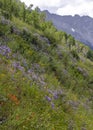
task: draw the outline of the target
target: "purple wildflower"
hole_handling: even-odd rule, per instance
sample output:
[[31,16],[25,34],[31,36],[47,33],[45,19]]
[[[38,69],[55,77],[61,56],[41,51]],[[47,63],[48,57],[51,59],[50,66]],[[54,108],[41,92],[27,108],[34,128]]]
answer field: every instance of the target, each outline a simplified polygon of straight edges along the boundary
[[14,62],[13,65],[14,68],[20,70],[20,71],[24,71],[24,67],[21,66],[19,62]]
[[49,89],[48,88],[48,92],[51,94],[53,94],[53,91]]
[[54,91],[53,97],[54,95],[54,99],[58,99],[58,95],[57,91],[55,93]]
[[51,98],[47,96],[46,97],[47,101],[51,102]]
[[54,109],[55,106],[54,103],[51,103],[51,107]]
[[8,58],[11,52],[10,48],[4,45],[1,45],[0,48],[0,54],[7,57]]

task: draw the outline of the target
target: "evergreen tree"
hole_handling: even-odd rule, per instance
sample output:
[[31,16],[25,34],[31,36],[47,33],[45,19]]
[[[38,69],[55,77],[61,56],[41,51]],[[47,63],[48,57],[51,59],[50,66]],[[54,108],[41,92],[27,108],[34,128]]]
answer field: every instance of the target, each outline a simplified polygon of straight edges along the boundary
[[26,19],[26,11],[25,4],[23,4],[23,19],[24,23]]

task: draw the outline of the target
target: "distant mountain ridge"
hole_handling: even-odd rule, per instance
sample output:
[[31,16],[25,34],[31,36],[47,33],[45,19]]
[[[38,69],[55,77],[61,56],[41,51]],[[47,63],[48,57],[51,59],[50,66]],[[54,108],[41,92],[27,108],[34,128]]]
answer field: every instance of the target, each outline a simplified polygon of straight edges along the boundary
[[82,42],[87,45],[93,49],[93,18],[92,18],[88,16],[78,16],[80,15],[70,16],[72,15],[62,16],[58,15],[49,13],[46,9],[44,12],[46,13],[46,20],[51,20],[56,28],[59,30],[61,30],[69,34],[70,34],[76,38],[74,39],[76,39]]

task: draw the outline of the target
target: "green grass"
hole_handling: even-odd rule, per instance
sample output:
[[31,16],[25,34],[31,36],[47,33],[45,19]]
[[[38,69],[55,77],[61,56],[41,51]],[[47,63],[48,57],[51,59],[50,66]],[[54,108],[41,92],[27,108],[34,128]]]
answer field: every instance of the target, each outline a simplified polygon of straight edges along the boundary
[[[19,35],[12,33],[11,35],[10,30],[11,25],[2,25],[0,22],[0,36],[1,34],[0,43],[1,43],[0,47],[4,45],[8,46],[11,50],[10,54],[4,55],[0,53],[0,122],[0,130],[59,130],[79,130],[83,129],[92,130],[93,128],[93,102],[92,97],[93,89],[91,84],[89,87],[89,82],[93,80],[93,62],[88,59],[84,55],[82,51],[79,54],[80,59],[78,61],[72,54],[67,45],[61,42],[56,43],[56,47],[52,44],[48,45],[46,42],[39,38],[32,36],[36,33],[45,35],[42,31],[23,22],[17,18],[13,17],[12,22],[21,32],[23,32],[23,28],[27,28],[32,35],[29,36],[30,41],[24,38],[23,35]],[[79,67],[83,70],[89,74],[85,78],[82,73],[84,72],[80,73],[77,68]],[[78,52],[76,44],[73,48]],[[85,46],[84,46],[85,50],[89,49]],[[5,39],[5,35],[6,36],[8,40]],[[80,47],[83,47],[80,43]]]

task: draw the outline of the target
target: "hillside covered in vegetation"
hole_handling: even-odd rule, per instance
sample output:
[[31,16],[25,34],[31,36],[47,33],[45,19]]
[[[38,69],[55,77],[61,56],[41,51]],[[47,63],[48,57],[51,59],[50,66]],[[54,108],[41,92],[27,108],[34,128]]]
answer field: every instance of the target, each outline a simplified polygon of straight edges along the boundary
[[45,14],[39,11],[38,7],[32,10],[32,6],[26,7],[24,3],[22,3],[18,0],[0,0],[0,130],[93,130],[93,51],[78,41],[75,40],[71,35],[67,35],[65,32],[59,31],[54,27],[51,21],[45,21]]

